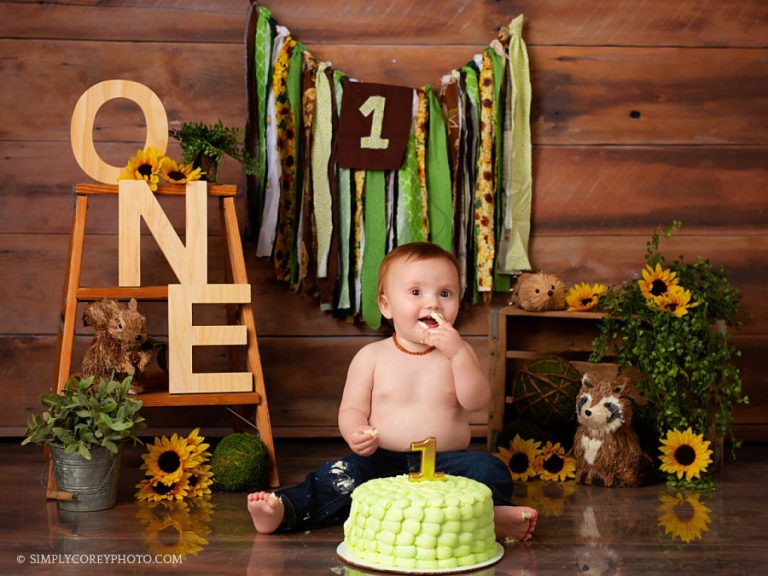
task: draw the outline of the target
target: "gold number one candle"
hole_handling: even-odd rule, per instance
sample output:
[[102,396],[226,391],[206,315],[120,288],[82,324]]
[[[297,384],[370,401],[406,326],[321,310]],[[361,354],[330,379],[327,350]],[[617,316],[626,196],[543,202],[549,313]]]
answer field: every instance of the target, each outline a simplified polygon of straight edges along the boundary
[[435,437],[430,436],[426,439],[418,442],[411,442],[411,451],[418,452],[422,452],[420,470],[416,472],[409,473],[409,480],[416,482],[420,481],[445,480],[445,476],[443,472],[435,472],[436,456],[436,446],[437,442]]

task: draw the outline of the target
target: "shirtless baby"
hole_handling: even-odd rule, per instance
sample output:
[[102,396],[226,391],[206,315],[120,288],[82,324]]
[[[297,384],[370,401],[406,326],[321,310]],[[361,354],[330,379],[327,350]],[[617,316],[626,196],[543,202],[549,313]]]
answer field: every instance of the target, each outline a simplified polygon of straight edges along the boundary
[[482,451],[467,451],[471,437],[468,413],[486,408],[490,398],[490,385],[471,347],[452,326],[459,312],[460,296],[459,269],[454,257],[433,243],[412,243],[398,247],[386,256],[379,270],[378,287],[378,304],[382,314],[395,327],[392,337],[367,345],[359,351],[350,364],[338,417],[340,431],[353,453],[338,461],[330,462],[307,476],[302,484],[273,493],[259,492],[248,495],[248,508],[257,532],[268,533],[277,530],[298,530],[343,521],[348,516],[353,488],[373,478],[403,474],[418,466],[418,455],[410,451],[411,442],[434,436],[437,440],[436,469],[446,473],[471,478],[488,486],[493,491],[496,533],[498,539],[530,540],[535,529],[538,514],[532,508],[511,506],[512,484],[509,472],[500,460]]

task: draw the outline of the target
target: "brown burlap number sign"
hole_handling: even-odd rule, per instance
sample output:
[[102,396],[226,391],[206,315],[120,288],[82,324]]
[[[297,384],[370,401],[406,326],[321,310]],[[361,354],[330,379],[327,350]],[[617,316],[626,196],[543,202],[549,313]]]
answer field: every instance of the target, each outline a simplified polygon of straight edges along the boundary
[[409,136],[412,116],[412,106],[413,92],[410,88],[372,83],[348,82],[344,87],[341,109],[341,114],[336,144],[337,162],[340,167],[355,169],[398,169],[402,165]]

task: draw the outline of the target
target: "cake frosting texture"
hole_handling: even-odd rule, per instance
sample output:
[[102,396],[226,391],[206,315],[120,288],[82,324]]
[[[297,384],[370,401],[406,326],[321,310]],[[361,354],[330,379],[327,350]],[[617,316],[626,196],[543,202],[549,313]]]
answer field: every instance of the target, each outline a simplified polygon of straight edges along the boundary
[[394,477],[375,479],[361,485],[353,491],[350,515],[344,525],[345,544],[348,552],[356,558],[374,564],[396,568],[438,569],[470,566],[490,560],[496,553],[492,496],[489,488],[473,480],[461,477],[446,475],[444,480],[409,481],[407,474]]

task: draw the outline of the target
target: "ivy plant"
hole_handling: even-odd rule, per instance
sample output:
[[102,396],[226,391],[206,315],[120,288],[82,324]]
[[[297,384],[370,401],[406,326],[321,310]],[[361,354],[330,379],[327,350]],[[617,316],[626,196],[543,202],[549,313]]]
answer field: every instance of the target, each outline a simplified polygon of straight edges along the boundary
[[247,151],[242,142],[244,132],[242,128],[228,127],[219,120],[213,124],[207,124],[200,122],[183,122],[179,129],[169,129],[169,135],[178,140],[182,149],[184,162],[193,162],[195,166],[210,171],[210,167],[203,164],[202,157],[210,159],[217,168],[222,162],[224,155],[228,155],[241,163],[246,174],[251,175],[256,175],[256,160]]
[[[655,232],[646,246],[645,259],[647,263],[642,280],[625,283],[620,287],[611,287],[600,302],[607,315],[600,323],[600,333],[594,342],[594,352],[589,360],[599,362],[610,352],[614,354],[621,369],[632,367],[639,373],[638,387],[647,400],[658,436],[663,437],[668,430],[688,428],[713,440],[728,436],[735,445],[739,444],[733,433],[733,407],[749,402],[742,389],[742,382],[736,361],[742,353],[732,343],[732,331],[740,327],[741,297],[739,290],[730,284],[726,271],[699,257],[689,263],[682,255],[669,264],[659,249],[661,237],[669,238],[682,224],[675,220],[671,226]],[[670,302],[654,292],[655,286],[661,290],[675,284],[676,297]]]

